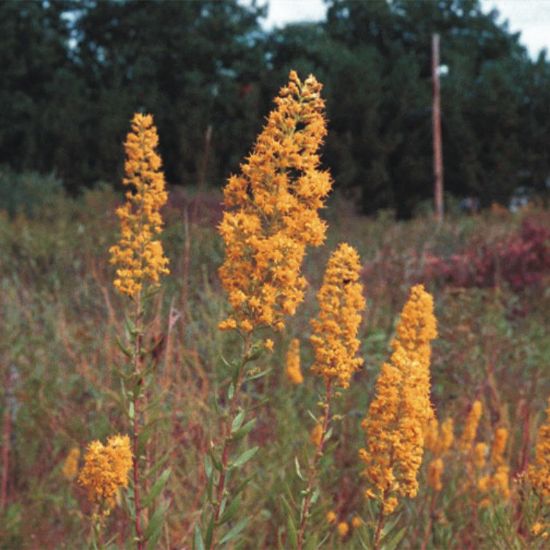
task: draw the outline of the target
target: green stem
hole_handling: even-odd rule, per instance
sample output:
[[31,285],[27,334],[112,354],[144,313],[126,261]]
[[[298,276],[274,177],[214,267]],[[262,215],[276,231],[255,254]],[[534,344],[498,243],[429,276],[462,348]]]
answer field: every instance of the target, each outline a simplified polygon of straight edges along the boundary
[[139,422],[140,408],[139,395],[143,381],[142,377],[141,368],[142,338],[142,315],[143,317],[141,292],[137,295],[136,307],[135,330],[134,338],[133,363],[133,373],[135,380],[135,385],[133,389],[133,411],[132,432],[133,454],[133,471],[135,518],[136,541],[138,550],[144,550],[144,545],[143,534],[141,522],[141,515],[142,511],[140,487],[139,452]]
[[327,380],[325,387],[325,397],[323,421],[321,425],[322,429],[321,435],[317,445],[315,454],[308,468],[308,483],[302,503],[300,515],[300,522],[297,540],[297,546],[298,550],[302,550],[305,537],[305,533],[311,505],[312,494],[317,483],[318,471],[318,465],[323,453],[325,436],[328,431],[330,422],[330,406],[332,394],[332,380]]
[[232,440],[231,435],[231,428],[232,420],[238,407],[244,371],[251,345],[251,337],[246,335],[243,346],[242,358],[233,394],[229,404],[229,412],[222,426],[223,440],[223,444],[221,460],[221,470],[219,479],[216,488],[216,502],[213,512],[214,517],[211,542],[209,546],[209,550],[214,550],[216,543],[216,527],[220,517],[222,504],[226,488],[226,483],[229,458],[230,445]]

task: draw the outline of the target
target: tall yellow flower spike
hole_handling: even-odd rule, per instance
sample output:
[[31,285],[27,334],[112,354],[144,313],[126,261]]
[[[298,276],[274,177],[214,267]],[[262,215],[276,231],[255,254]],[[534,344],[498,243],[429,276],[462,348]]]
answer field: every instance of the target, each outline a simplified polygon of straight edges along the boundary
[[132,466],[132,454],[129,437],[117,435],[109,438],[106,446],[99,441],[94,441],[89,444],[84,457],[84,464],[78,479],[79,484],[87,490],[89,500],[94,504],[102,506],[106,513],[113,508],[116,502],[117,491],[121,488],[128,486],[128,473]]
[[161,170],[161,159],[156,150],[158,143],[158,135],[151,115],[138,114],[133,115],[132,130],[128,133],[125,145],[126,156],[124,185],[132,189],[126,193],[126,203],[117,209],[116,213],[120,221],[121,233],[119,243],[110,249],[111,263],[117,266],[114,284],[118,291],[131,297],[137,296],[142,290],[145,284],[158,285],[161,275],[169,273],[167,259],[164,255],[161,242],[157,238],[161,231],[163,223],[159,210],[167,201],[164,176]]
[[347,388],[351,377],[362,365],[363,359],[356,357],[360,343],[357,336],[362,317],[361,313],[365,308],[362,285],[359,281],[361,265],[358,253],[348,244],[342,243],[331,255],[324,275],[323,284],[317,295],[320,308],[318,318],[312,320],[313,334],[310,339],[314,349],[315,360],[311,370],[324,378],[325,382],[334,381],[343,388]]
[[77,446],[70,449],[70,450],[64,462],[62,469],[63,476],[69,481],[73,481],[78,472],[78,465],[80,457],[80,450]]
[[266,125],[258,138],[251,154],[241,166],[241,175],[230,177],[224,191],[225,210],[219,230],[226,247],[225,260],[219,271],[221,281],[233,310],[232,315],[220,324],[221,329],[238,329],[246,333],[261,325],[283,330],[285,316],[294,314],[298,305],[303,301],[306,282],[300,271],[307,246],[319,246],[324,241],[326,225],[319,217],[318,212],[331,188],[331,179],[328,172],[320,170],[318,150],[326,134],[324,103],[320,96],[321,84],[311,75],[303,83],[295,72],[291,71],[288,85],[283,87],[275,100],[276,108],[270,113]]
[[549,398],[546,413],[547,417],[545,423],[539,428],[536,445],[534,461],[530,466],[528,472],[529,479],[535,491],[542,497],[546,499],[550,497],[550,398]]
[[300,343],[299,339],[293,339],[290,344],[286,357],[286,373],[287,377],[293,384],[298,385],[303,383],[303,376],[301,371],[300,358]]
[[468,413],[462,435],[458,443],[458,447],[462,452],[467,453],[471,450],[472,445],[475,440],[480,420],[482,415],[483,409],[481,401],[477,400],[472,405],[470,412]]
[[365,464],[364,476],[369,484],[365,497],[379,500],[385,515],[392,513],[397,505],[399,496],[415,497],[418,490],[417,473],[421,464],[427,428],[434,416],[430,401],[430,378],[429,371],[431,351],[431,341],[437,336],[436,321],[433,311],[433,297],[420,285],[412,287],[409,299],[404,307],[392,344],[393,352],[389,363],[383,365],[376,384],[376,393],[362,426],[367,436],[367,448],[360,450],[360,458]]

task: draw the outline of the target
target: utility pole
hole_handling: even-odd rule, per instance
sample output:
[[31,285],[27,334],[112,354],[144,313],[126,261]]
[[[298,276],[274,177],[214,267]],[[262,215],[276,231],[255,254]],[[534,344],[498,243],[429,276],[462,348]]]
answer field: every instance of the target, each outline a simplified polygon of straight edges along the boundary
[[439,74],[440,57],[439,52],[439,34],[432,34],[432,71],[433,93],[432,121],[433,125],[433,158],[434,180],[434,203],[436,219],[438,223],[442,223],[444,215],[443,194],[443,163],[442,152],[441,129],[440,79]]

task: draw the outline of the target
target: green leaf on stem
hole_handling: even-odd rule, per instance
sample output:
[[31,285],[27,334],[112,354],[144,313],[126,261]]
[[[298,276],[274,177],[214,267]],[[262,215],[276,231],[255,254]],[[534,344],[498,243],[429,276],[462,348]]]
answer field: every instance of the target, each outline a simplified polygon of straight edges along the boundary
[[231,435],[231,439],[235,441],[240,439],[249,433],[253,428],[256,422],[255,418],[249,421],[245,424],[241,428],[237,430]]
[[230,468],[239,468],[252,458],[256,454],[260,447],[256,446],[243,452],[230,466]]
[[194,534],[194,544],[193,546],[194,550],[205,550],[205,546],[203,540],[199,525],[195,523]]
[[234,434],[241,426],[244,420],[246,414],[244,410],[241,410],[232,421],[231,432],[231,434]]
[[144,498],[143,503],[143,508],[148,508],[159,495],[162,491],[171,474],[171,468],[166,468],[162,473],[159,478],[155,481],[148,495]]
[[249,518],[245,518],[240,521],[229,531],[226,534],[219,542],[219,546],[226,543],[229,542],[237,537],[240,533],[247,525],[249,521]]

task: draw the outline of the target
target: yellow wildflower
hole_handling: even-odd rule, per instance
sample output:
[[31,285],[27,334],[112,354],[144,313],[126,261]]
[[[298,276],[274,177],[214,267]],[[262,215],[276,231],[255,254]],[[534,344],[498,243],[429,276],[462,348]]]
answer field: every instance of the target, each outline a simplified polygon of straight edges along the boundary
[[327,511],[326,518],[327,522],[330,524],[334,523],[336,521],[337,517],[336,513],[333,511],[329,511],[328,513]]
[[509,467],[503,464],[498,466],[495,473],[493,474],[491,482],[492,488],[499,493],[501,497],[505,500],[509,499],[510,495],[509,478]]
[[282,88],[275,101],[276,105],[247,160],[241,166],[241,175],[230,177],[224,191],[225,210],[219,230],[225,244],[226,256],[219,273],[233,311],[228,323],[220,325],[224,330],[234,325],[247,333],[259,326],[269,326],[279,330],[283,330],[285,316],[294,314],[298,305],[303,301],[306,282],[300,271],[307,246],[318,246],[324,241],[326,225],[319,217],[318,212],[331,188],[331,176],[319,168],[320,162],[318,150],[326,134],[324,103],[320,96],[321,86],[312,75],[302,82],[295,72],[291,71],[288,85]]
[[474,455],[473,459],[475,467],[478,469],[483,469],[485,465],[488,447],[486,443],[480,443],[477,443],[474,449]]
[[389,363],[383,365],[376,384],[375,397],[371,403],[367,417],[362,421],[362,426],[367,435],[367,448],[360,451],[360,458],[367,465],[363,473],[369,485],[365,496],[380,500],[385,514],[391,513],[398,504],[396,496],[415,497],[418,489],[417,474],[422,459],[424,444],[424,432],[434,416],[429,397],[430,389],[429,369],[431,350],[430,341],[436,337],[436,322],[433,312],[433,299],[420,284],[411,288],[410,297],[404,308],[392,346],[394,350]]
[[354,516],[352,519],[352,524],[353,528],[357,529],[361,527],[363,523],[362,519],[358,516]]
[[360,343],[356,336],[361,322],[361,311],[365,309],[365,301],[363,297],[363,288],[359,280],[361,266],[359,256],[353,247],[343,243],[331,255],[324,275],[323,284],[317,295],[320,308],[318,318],[312,320],[313,334],[310,338],[315,354],[315,361],[312,367],[313,372],[323,377],[326,383],[333,380],[343,388],[347,388],[351,377],[362,365],[363,359],[356,357]]
[[300,360],[300,343],[299,339],[293,339],[291,342],[286,355],[286,374],[288,379],[295,385],[302,384],[304,379],[301,371]]
[[63,475],[68,481],[72,481],[76,476],[78,472],[78,466],[80,455],[80,449],[77,447],[73,447],[69,452],[64,462],[62,470]]
[[347,535],[349,531],[349,527],[348,523],[343,521],[338,524],[337,529],[338,530],[338,534],[343,538]]
[[94,503],[103,506],[108,510],[115,506],[117,490],[128,485],[128,473],[132,466],[132,454],[129,437],[117,435],[109,438],[106,446],[99,441],[94,441],[89,444],[84,459],[84,464],[78,479],[79,484],[87,490],[89,500]]
[[323,433],[322,425],[319,423],[317,423],[312,430],[310,434],[310,440],[312,444],[316,447],[320,446]]
[[452,418],[448,418],[440,425],[435,415],[429,422],[426,430],[425,431],[425,446],[434,456],[439,457],[444,455],[452,446],[454,439],[454,424]]
[[459,447],[462,452],[467,453],[470,449],[476,437],[478,427],[482,412],[482,401],[476,400],[473,404],[467,417],[462,435],[459,442]]
[[528,471],[529,479],[535,491],[542,497],[546,498],[550,497],[550,398],[548,401],[548,407],[546,411],[547,418],[545,423],[539,428],[536,445],[534,462],[530,466]]
[[444,469],[444,464],[442,458],[438,458],[431,461],[428,466],[428,477],[427,479],[428,485],[436,491],[441,491],[442,487],[441,477],[443,473]]
[[491,459],[492,463],[496,466],[504,463],[504,457],[503,457],[508,437],[508,431],[505,427],[501,427],[496,429],[491,450]]
[[117,209],[116,213],[120,221],[121,235],[119,243],[110,249],[111,263],[117,266],[114,284],[118,291],[132,297],[139,294],[147,282],[154,286],[159,284],[160,276],[168,273],[168,260],[164,257],[162,245],[157,238],[161,231],[163,223],[159,210],[167,202],[167,194],[165,188],[164,176],[161,170],[161,159],[155,150],[158,144],[158,135],[151,115],[138,114],[133,115],[132,130],[127,136],[125,144],[126,157],[124,185],[129,186],[131,190],[127,192],[125,204]]
[[484,493],[488,492],[491,487],[491,477],[487,475],[483,475],[478,481],[477,487],[480,492]]
[[273,340],[269,338],[264,341],[264,346],[268,351],[272,352],[274,348],[274,344]]

